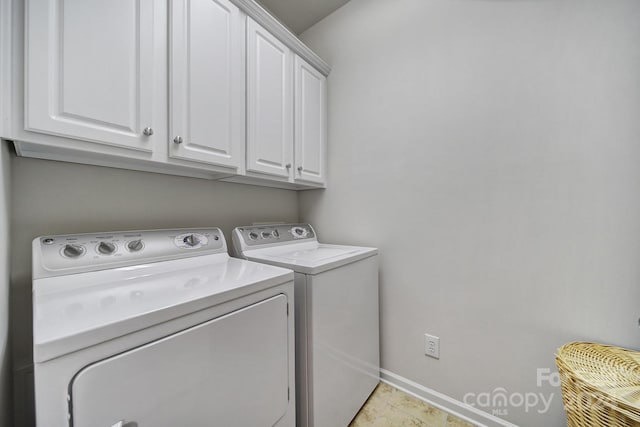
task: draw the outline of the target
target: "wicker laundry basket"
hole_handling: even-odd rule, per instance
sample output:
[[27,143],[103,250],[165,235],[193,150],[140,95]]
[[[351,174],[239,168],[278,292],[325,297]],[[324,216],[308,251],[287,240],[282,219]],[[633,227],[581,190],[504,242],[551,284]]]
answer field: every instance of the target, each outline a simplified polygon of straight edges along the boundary
[[571,427],[640,427],[640,352],[617,347],[587,342],[574,342],[563,345],[557,352],[556,361],[561,379],[562,396],[567,416],[567,424]]

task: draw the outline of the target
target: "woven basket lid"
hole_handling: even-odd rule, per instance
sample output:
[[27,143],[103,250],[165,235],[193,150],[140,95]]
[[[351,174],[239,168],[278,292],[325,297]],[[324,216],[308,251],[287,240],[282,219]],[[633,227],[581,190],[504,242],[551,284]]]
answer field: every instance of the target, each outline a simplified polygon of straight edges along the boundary
[[626,410],[640,415],[640,352],[613,346],[589,342],[573,342],[564,345],[558,351],[556,360],[570,371],[574,377],[599,392],[609,396]]

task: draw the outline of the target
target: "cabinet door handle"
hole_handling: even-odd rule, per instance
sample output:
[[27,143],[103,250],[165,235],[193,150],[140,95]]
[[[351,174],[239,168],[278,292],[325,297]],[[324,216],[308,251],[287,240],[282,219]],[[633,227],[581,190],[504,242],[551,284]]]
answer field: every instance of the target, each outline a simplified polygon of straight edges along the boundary
[[288,169],[290,169],[292,165],[289,163],[284,166]]
[[146,136],[152,136],[154,133],[153,129],[151,127],[147,127],[143,130],[143,134]]
[[299,166],[297,169],[300,174],[303,170],[303,166]]
[[173,141],[175,144],[179,144],[183,143],[183,138],[180,136],[176,136],[173,140]]

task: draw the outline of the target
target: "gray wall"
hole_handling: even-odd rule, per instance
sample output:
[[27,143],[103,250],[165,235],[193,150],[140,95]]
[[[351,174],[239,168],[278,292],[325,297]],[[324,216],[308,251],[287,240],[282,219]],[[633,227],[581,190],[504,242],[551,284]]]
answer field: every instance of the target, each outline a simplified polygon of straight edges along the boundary
[[7,144],[0,140],[0,426],[9,426],[11,417],[11,363],[9,340],[9,262],[10,254],[9,250],[10,198],[10,154]]
[[[505,418],[524,426],[564,425],[559,388],[537,386],[537,368],[554,368],[554,350],[568,340],[593,340],[640,348],[640,261],[640,3],[636,0],[397,0],[353,0],[302,35],[303,40],[334,68],[329,78],[329,190],[300,193],[301,219],[313,223],[324,240],[381,247],[381,299],[382,367],[461,401],[466,393],[491,392],[500,386],[510,393],[554,393],[551,410],[544,414],[509,406]],[[424,357],[424,332],[441,336],[441,360]]]
[[[67,163],[21,158],[14,155],[12,159],[12,220],[11,235],[12,247],[11,266],[13,342],[16,376],[16,420],[18,426],[28,425],[29,408],[25,406],[29,397],[29,389],[23,389],[24,379],[28,378],[31,361],[31,240],[39,235],[116,230],[216,226],[221,227],[230,243],[229,234],[234,226],[249,224],[256,221],[296,221],[298,216],[297,196],[294,191],[251,186]],[[5,252],[0,248],[0,262]],[[0,315],[4,312],[0,303]]]

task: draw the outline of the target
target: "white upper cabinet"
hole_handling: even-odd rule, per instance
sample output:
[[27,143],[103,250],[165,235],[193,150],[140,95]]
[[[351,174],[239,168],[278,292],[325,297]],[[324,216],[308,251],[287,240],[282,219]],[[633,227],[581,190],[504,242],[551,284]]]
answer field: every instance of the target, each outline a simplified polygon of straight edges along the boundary
[[292,177],[293,139],[293,82],[292,78],[293,66],[293,56],[292,51],[265,29],[250,18],[247,18],[247,170],[278,177],[288,178]]
[[157,0],[30,0],[26,2],[25,61],[25,130],[33,131],[147,152],[152,150],[150,136],[153,132],[154,80],[154,25],[158,24],[154,8],[159,4]]
[[297,55],[295,61],[295,112],[294,117],[295,139],[295,180],[320,184],[324,184],[326,179],[326,107],[326,77]]
[[245,61],[244,56],[245,20],[240,10],[228,0],[174,0],[171,7],[170,44],[170,157],[228,167],[239,168],[243,165],[245,90],[244,92]]
[[[296,189],[324,187],[326,180],[326,78],[331,68],[253,0],[0,0],[12,6],[12,13],[0,14],[0,28],[9,28],[0,39],[1,62],[7,64],[8,78],[0,79],[0,92],[13,95],[2,104],[0,137],[13,141],[18,155],[32,157]],[[24,13],[24,20],[13,18]]]

